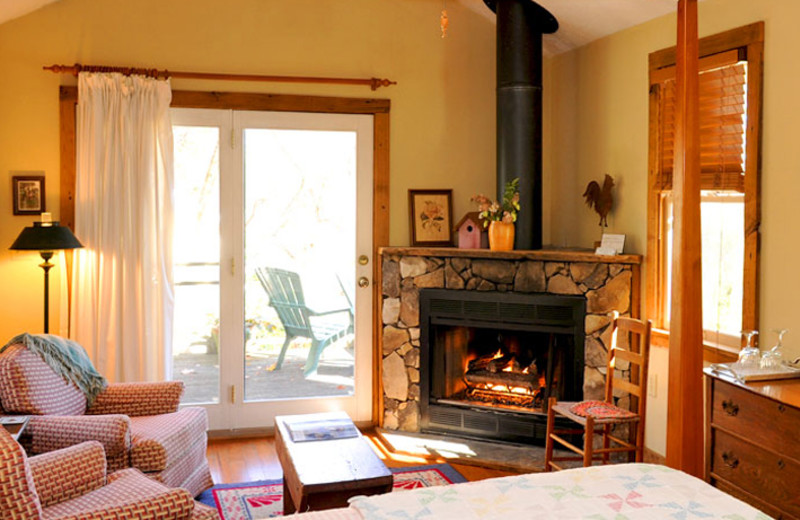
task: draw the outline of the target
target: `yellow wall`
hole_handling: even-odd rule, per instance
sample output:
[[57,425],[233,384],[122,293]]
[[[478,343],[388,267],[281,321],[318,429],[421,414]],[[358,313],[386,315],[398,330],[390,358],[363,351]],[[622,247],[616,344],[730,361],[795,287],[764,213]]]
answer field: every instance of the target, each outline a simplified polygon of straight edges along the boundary
[[[557,121],[549,129],[546,175],[551,175],[551,241],[556,244],[587,246],[600,235],[596,215],[582,204],[581,193],[588,182],[609,173],[617,180],[617,205],[609,220],[609,232],[627,234],[626,251],[644,254],[646,249],[647,141],[648,107],[648,54],[675,44],[675,14],[621,32],[555,58],[548,65],[551,102],[549,117]],[[777,328],[794,329],[787,336],[788,356],[800,356],[800,328],[796,327],[800,275],[792,265],[800,250],[800,237],[794,224],[797,219],[797,194],[800,190],[800,148],[794,126],[800,115],[800,104],[795,93],[800,74],[796,65],[800,36],[795,25],[800,13],[800,3],[792,0],[706,0],[699,3],[700,35],[705,36],[763,20],[766,28],[764,82],[762,165],[761,328],[765,333],[764,344],[774,344],[775,336],[767,331]],[[658,380],[659,393],[649,401],[647,446],[663,454],[666,417],[666,350],[653,353],[651,371]]]
[[[7,251],[18,232],[34,218],[11,216],[10,170],[41,170],[46,171],[47,205],[57,218],[59,194],[58,85],[74,83],[73,78],[41,71],[42,65],[82,63],[157,67],[175,70],[293,75],[391,78],[400,84],[373,92],[364,87],[318,86],[221,82],[173,81],[175,89],[228,90],[354,97],[384,97],[392,100],[391,129],[391,243],[408,244],[407,192],[408,188],[454,188],[454,218],[473,209],[468,197],[477,192],[493,192],[495,175],[494,84],[494,24],[492,18],[468,9],[459,1],[447,2],[451,28],[447,39],[440,38],[439,23],[440,2],[423,0],[64,0],[0,26],[0,178],[0,282],[0,344],[20,331],[40,332],[42,319],[42,275],[37,254]],[[59,270],[54,268],[50,294],[57,303],[60,295]],[[58,304],[52,304],[51,332],[61,331]]]

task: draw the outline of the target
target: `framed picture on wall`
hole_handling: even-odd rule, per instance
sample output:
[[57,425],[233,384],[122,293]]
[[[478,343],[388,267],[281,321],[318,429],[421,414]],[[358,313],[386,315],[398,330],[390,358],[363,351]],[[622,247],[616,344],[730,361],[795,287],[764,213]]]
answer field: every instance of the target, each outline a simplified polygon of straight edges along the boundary
[[409,209],[411,232],[411,246],[452,246],[452,190],[446,189],[438,190],[409,190]]
[[13,215],[36,215],[40,214],[46,210],[45,203],[45,175],[13,175],[12,179]]

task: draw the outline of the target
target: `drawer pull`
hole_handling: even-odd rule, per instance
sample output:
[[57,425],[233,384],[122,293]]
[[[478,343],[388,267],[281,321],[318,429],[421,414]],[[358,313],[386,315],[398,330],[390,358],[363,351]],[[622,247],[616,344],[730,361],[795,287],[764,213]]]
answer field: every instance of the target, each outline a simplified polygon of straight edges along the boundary
[[738,458],[734,456],[731,452],[723,452],[722,457],[723,463],[730,468],[734,469],[738,466],[739,462]]
[[722,403],[723,410],[730,416],[736,416],[739,410],[739,406],[731,400],[724,400]]
[[784,469],[785,465],[784,461],[783,460],[779,460],[777,464],[779,469]]
[[782,413],[785,412],[786,409],[784,404],[779,404],[778,407],[778,411]]

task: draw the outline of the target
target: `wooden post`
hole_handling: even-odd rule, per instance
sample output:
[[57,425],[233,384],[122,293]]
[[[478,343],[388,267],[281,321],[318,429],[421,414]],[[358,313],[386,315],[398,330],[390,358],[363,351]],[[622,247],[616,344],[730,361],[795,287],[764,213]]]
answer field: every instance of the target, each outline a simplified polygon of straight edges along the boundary
[[678,0],[678,26],[675,117],[675,144],[673,184],[673,200],[674,206],[672,267],[673,271],[671,299],[667,437],[667,464],[697,477],[703,477],[703,453],[702,318],[700,195],[698,77],[699,48],[697,26],[697,0]]

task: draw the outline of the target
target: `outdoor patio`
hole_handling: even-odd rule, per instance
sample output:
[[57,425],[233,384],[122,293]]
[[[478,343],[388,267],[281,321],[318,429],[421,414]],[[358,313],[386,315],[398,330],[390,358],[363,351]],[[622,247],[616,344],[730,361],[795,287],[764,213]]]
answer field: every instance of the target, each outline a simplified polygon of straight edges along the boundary
[[[277,346],[264,353],[247,354],[245,362],[245,400],[250,401],[307,397],[348,395],[353,392],[354,362],[351,335],[324,349],[317,373],[305,379],[303,375],[303,368],[308,354],[310,342],[299,339],[293,342],[288,350],[282,366],[279,370],[270,370],[277,360],[282,340],[277,342]],[[217,354],[186,352],[173,356],[173,379],[183,381],[187,386],[181,403],[209,403],[218,402],[219,382],[219,363]]]

